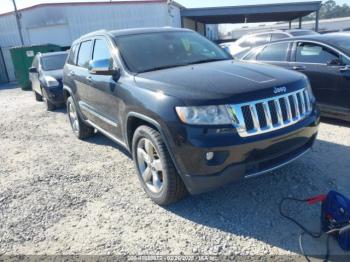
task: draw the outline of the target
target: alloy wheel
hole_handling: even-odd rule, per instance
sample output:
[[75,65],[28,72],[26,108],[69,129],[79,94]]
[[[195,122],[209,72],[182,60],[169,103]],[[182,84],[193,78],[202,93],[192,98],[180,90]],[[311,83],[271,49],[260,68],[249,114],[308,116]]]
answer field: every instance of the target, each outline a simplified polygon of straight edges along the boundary
[[163,188],[163,167],[158,153],[155,147],[151,141],[147,138],[143,138],[138,142],[137,149],[137,162],[140,173],[143,181],[149,190],[153,193],[159,193]]
[[78,133],[79,131],[79,122],[78,117],[75,106],[73,103],[69,103],[68,110],[68,115],[70,122],[72,128],[75,133]]

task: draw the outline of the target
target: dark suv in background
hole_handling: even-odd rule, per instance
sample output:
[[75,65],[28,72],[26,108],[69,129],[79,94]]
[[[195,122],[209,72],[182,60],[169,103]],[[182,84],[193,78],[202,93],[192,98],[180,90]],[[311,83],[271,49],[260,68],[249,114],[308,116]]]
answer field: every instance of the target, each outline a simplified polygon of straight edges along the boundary
[[66,61],[68,53],[64,51],[62,52],[39,53],[34,57],[31,68],[29,68],[29,77],[32,85],[32,89],[35,95],[36,101],[40,101],[44,100],[47,108],[47,110],[51,111],[61,106],[65,103],[63,95],[63,86],[62,82],[63,72],[63,67]]
[[306,77],[298,73],[275,67],[234,62],[226,52],[205,38],[190,30],[165,28],[150,28],[113,31],[100,31],[83,36],[73,43],[64,71],[64,91],[67,102],[69,120],[76,136],[81,139],[94,135],[96,129],[121,145],[131,152],[136,166],[141,184],[152,200],[161,205],[169,204],[183,197],[187,191],[191,193],[200,193],[242,178],[248,178],[263,174],[290,162],[305,153],[312,145],[317,135],[319,115],[309,83]]
[[254,49],[241,59],[245,61],[263,63],[279,66],[284,68],[298,71],[305,74],[310,80],[312,88],[322,115],[325,116],[350,121],[350,34],[342,33],[334,33],[322,35],[306,36],[277,41]]

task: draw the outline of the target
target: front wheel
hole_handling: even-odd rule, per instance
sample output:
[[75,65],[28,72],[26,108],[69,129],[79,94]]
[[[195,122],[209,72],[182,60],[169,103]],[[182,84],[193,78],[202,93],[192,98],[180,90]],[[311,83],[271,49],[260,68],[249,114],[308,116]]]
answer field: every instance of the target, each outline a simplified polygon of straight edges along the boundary
[[43,97],[35,91],[33,91],[35,96],[35,100],[40,102],[43,101]]
[[93,135],[95,131],[93,127],[87,125],[80,117],[78,113],[74,102],[71,96],[67,100],[67,111],[70,124],[75,135],[80,139],[85,139]]
[[141,126],[136,129],[133,138],[132,148],[134,163],[135,161],[139,179],[144,189],[150,198],[156,203],[160,205],[166,205],[177,201],[184,197],[187,193],[185,186],[175,167],[159,132],[152,128],[147,126]]

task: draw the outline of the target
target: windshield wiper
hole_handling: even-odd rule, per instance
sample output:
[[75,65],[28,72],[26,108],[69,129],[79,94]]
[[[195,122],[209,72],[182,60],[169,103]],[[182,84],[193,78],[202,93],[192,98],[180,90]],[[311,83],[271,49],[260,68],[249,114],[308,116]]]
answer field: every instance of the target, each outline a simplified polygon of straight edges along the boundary
[[161,66],[155,67],[148,69],[138,72],[138,73],[142,73],[154,71],[165,69],[177,67],[184,66],[183,64],[178,64],[180,65],[171,65]]
[[188,63],[187,65],[199,64],[204,63],[212,62],[221,61],[226,61],[231,59],[217,58],[213,58],[211,59],[205,59],[192,62]]

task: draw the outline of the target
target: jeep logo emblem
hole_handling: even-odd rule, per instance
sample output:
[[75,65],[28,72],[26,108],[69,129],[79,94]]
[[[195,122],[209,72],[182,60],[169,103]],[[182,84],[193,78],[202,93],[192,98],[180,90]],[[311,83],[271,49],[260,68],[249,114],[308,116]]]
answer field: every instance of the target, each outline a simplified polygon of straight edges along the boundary
[[284,93],[287,92],[287,88],[285,87],[275,87],[273,91],[274,94]]

